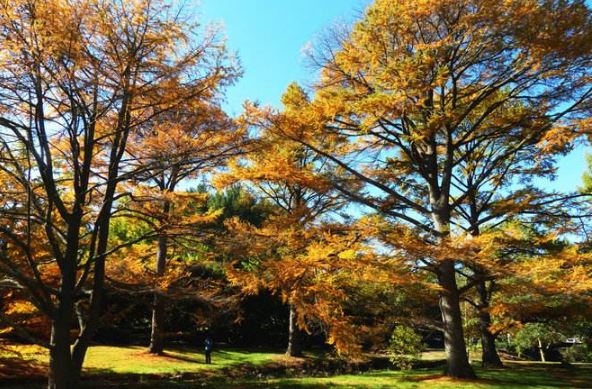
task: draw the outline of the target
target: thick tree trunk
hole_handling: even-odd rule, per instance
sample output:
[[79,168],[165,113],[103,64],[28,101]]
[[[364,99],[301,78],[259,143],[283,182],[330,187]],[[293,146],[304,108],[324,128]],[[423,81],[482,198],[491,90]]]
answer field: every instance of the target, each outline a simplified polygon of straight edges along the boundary
[[458,287],[457,287],[455,274],[454,261],[448,260],[440,263],[438,278],[439,284],[442,289],[439,303],[442,317],[444,333],[444,340],[447,359],[446,375],[456,378],[474,378],[475,374],[468,360],[462,324],[462,320]]
[[[164,351],[164,339],[165,309],[163,297],[156,291],[153,298],[152,323],[149,352],[153,354],[162,354]],[[166,267],[167,245],[167,237],[164,235],[160,235],[158,239],[158,248],[156,262],[156,272],[157,276],[162,276],[165,272]]]
[[482,366],[485,367],[500,368],[504,366],[499,356],[495,343],[495,336],[490,332],[489,328],[491,324],[491,316],[487,313],[479,313],[480,325],[482,349]]
[[[110,211],[112,207],[112,200],[106,200],[103,205],[103,211],[97,222],[99,228],[97,250],[95,258],[93,271],[92,290],[88,308],[86,311],[79,305],[75,305],[75,310],[78,317],[79,329],[79,333],[78,338],[72,348],[72,362],[75,376],[79,378],[81,375],[82,369],[86,354],[92,338],[101,324],[100,322],[101,310],[104,290],[106,254],[109,234],[110,216]],[[114,194],[114,188],[109,188],[107,198],[111,198]]]
[[483,367],[490,367],[499,368],[504,366],[498,354],[495,342],[496,337],[491,331],[490,329],[492,322],[491,316],[489,312],[489,295],[485,281],[482,281],[477,284],[477,290],[479,298],[479,318],[482,349],[482,363]]
[[52,323],[50,343],[50,353],[48,377],[48,383],[47,387],[50,389],[74,389],[78,388],[81,376],[83,357],[77,360],[71,348],[70,335],[73,326],[74,300],[73,296],[74,286],[72,273],[65,269],[61,288],[60,299],[58,309]]
[[[74,295],[76,274],[74,264],[75,252],[76,244],[69,241],[68,248],[68,254],[62,264],[62,275],[57,309],[53,316],[50,341],[50,356],[48,376],[48,388],[53,389],[77,389],[80,378],[80,369],[76,369],[72,356],[70,345],[70,331],[72,330],[74,311]],[[68,231],[73,235],[77,232]],[[70,226],[70,230],[74,230],[74,227]]]
[[286,355],[294,357],[298,357],[302,356],[302,334],[299,328],[298,328],[295,308],[290,304],[289,319],[289,335],[288,344],[287,348]]
[[[447,360],[446,375],[456,378],[473,378],[476,376],[469,362],[465,343],[460,304],[460,294],[456,279],[455,261],[449,259],[441,262],[438,266],[437,271],[438,283],[441,289],[440,293],[439,302],[443,327],[444,342]],[[432,206],[435,211],[432,215],[434,226],[442,238],[449,236],[450,214],[443,206],[441,208],[442,200],[437,201],[438,196],[431,192]],[[445,196],[444,200],[447,201],[449,197]]]
[[51,332],[49,369],[48,380],[48,389],[77,389],[80,378],[80,370],[76,368],[73,362],[70,347],[70,341],[69,337],[70,327],[67,322],[57,320],[53,322]]

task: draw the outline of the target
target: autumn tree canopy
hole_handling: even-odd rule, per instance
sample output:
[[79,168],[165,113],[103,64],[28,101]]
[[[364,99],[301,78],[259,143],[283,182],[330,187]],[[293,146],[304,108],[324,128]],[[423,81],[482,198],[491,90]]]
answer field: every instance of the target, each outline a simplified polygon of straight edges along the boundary
[[[173,8],[161,2],[145,0],[119,2],[91,1],[66,2],[25,0],[4,3],[0,6],[1,76],[0,124],[3,174],[10,178],[12,191],[22,193],[19,197],[3,198],[3,206],[19,211],[2,213],[1,239],[6,245],[1,257],[3,272],[11,278],[16,288],[24,288],[30,301],[52,321],[50,348],[50,388],[76,388],[87,348],[99,323],[106,261],[113,248],[109,247],[109,226],[113,207],[126,193],[119,190],[122,182],[151,167],[146,165],[136,166],[127,163],[128,144],[147,124],[204,94],[226,75],[219,45],[210,36],[194,37],[197,27],[181,19]],[[70,335],[73,330],[78,334],[74,347],[70,348]]]
[[[156,246],[155,265],[157,275],[164,276],[168,262],[167,253],[170,243],[185,236],[199,235],[199,224],[211,221],[211,215],[204,215],[200,218],[195,212],[187,212],[186,203],[191,202],[188,190],[178,190],[181,183],[204,178],[223,165],[228,158],[245,152],[249,142],[246,130],[226,115],[220,107],[223,89],[234,82],[239,74],[239,69],[230,59],[223,44],[213,35],[207,36],[199,50],[208,53],[207,63],[203,62],[199,69],[201,73],[199,83],[191,85],[189,95],[176,109],[147,121],[141,130],[133,135],[131,144],[127,151],[130,157],[130,163],[138,172],[129,182],[131,191],[138,190],[141,194],[132,197],[130,211],[143,218],[153,218],[159,222],[153,228],[158,235]],[[164,302],[161,291],[156,290],[154,297],[151,344],[149,349],[151,353],[159,354],[163,352]],[[200,194],[193,193],[194,202]],[[202,194],[204,200],[208,197]]]
[[[103,320],[105,282],[152,296],[151,353],[164,352],[165,304],[173,289],[184,295],[218,288],[250,295],[266,290],[290,307],[288,355],[299,355],[298,333],[318,324],[340,354],[358,355],[379,326],[420,325],[443,334],[449,377],[474,378],[467,352],[467,316],[475,320],[485,366],[500,366],[495,339],[503,331],[522,335],[525,344],[549,329],[549,322],[565,325],[565,317],[590,320],[582,311],[591,304],[592,272],[587,228],[590,216],[590,174],[579,190],[550,191],[542,181],[557,174],[558,161],[590,134],[592,103],[592,9],[582,0],[374,0],[352,27],[334,27],[311,46],[310,63],[319,73],[309,90],[290,83],[277,110],[246,101],[243,114],[232,118],[224,109],[224,93],[241,75],[240,66],[227,49],[218,30],[197,25],[185,11],[160,0],[14,0],[0,5],[0,321],[24,338],[50,349],[49,388],[77,388],[85,355]],[[199,287],[190,281],[188,264],[171,261],[193,251],[216,262],[217,278],[204,276]],[[224,188],[241,184],[252,203],[241,210],[230,209],[246,197],[225,200],[210,194],[210,183]],[[207,182],[199,192],[188,189]]]
[[[343,170],[347,177],[336,177],[332,184],[350,199],[371,208],[399,227],[416,230],[430,244],[441,245],[461,234],[505,218],[511,213],[534,207],[541,201],[520,177],[524,174],[535,175],[551,171],[554,154],[564,149],[584,129],[592,91],[589,86],[590,66],[590,12],[583,2],[510,1],[502,3],[489,1],[385,1],[377,0],[367,9],[362,20],[349,31],[335,30],[318,44],[311,58],[321,72],[314,99],[307,108],[289,115],[297,125],[284,126],[280,132],[328,159],[330,168]],[[448,373],[456,378],[473,376],[467,361],[459,305],[459,288],[455,279],[456,255],[452,253],[447,258],[421,257],[420,268],[436,273],[441,291],[440,304],[448,358]],[[478,224],[466,213],[472,199],[477,208]],[[304,125],[310,130],[304,133],[291,130]],[[359,183],[360,189],[352,190],[344,184]]]

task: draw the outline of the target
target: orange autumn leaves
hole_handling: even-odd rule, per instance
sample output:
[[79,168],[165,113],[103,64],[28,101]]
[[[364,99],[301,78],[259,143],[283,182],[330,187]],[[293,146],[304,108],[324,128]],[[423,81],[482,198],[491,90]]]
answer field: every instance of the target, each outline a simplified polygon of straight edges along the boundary
[[[490,200],[482,211],[492,224],[538,210],[545,195],[529,187],[515,191],[515,184],[555,171],[550,160],[569,149],[579,136],[590,131],[584,108],[558,114],[566,100],[588,101],[588,52],[592,50],[589,24],[581,2],[561,2],[470,0],[376,0],[349,33],[342,35],[324,64],[312,98],[294,83],[284,94],[280,111],[247,104],[242,118],[230,119],[221,108],[224,87],[232,84],[240,73],[213,32],[207,32],[197,47],[189,51],[192,41],[181,24],[167,23],[160,25],[145,1],[129,1],[118,15],[106,2],[82,1],[75,10],[68,1],[36,2],[38,20],[30,27],[33,38],[19,41],[5,36],[0,66],[19,77],[38,61],[55,65],[55,74],[46,74],[47,82],[62,85],[74,82],[84,69],[95,72],[75,92],[83,104],[74,105],[57,86],[47,91],[55,104],[48,108],[48,116],[54,120],[79,108],[92,108],[92,89],[103,88],[99,96],[130,94],[130,100],[112,106],[131,104],[120,112],[98,109],[88,139],[73,131],[57,131],[48,144],[58,180],[59,197],[68,211],[77,199],[88,196],[82,205],[82,231],[101,208],[105,172],[114,165],[108,156],[124,127],[130,142],[123,149],[114,219],[122,219],[141,230],[132,242],[111,235],[106,266],[109,281],[166,291],[187,275],[186,254],[207,240],[221,249],[207,256],[225,263],[228,279],[246,294],[269,288],[296,309],[299,325],[306,330],[312,320],[324,323],[330,341],[341,353],[359,353],[359,328],[345,307],[351,299],[350,290],[374,284],[389,288],[420,285],[431,292],[442,289],[420,270],[435,270],[445,261],[454,261],[459,270],[478,265],[500,281],[500,295],[490,309],[502,324],[528,305],[509,301],[512,291],[538,291],[540,295],[576,296],[586,300],[592,290],[590,254],[573,243],[556,250],[531,250],[547,246],[565,230],[529,238],[511,222],[484,228],[474,237],[461,219],[468,196]],[[188,181],[212,179],[220,189],[240,182],[271,205],[272,213],[260,226],[232,218],[214,236],[208,229],[223,213],[206,210],[207,195],[185,191]],[[39,222],[29,233],[31,255],[13,243],[5,248],[25,275],[51,288],[58,287],[60,272]],[[27,188],[8,171],[0,171],[0,207],[11,210],[12,203],[25,204]],[[145,55],[138,64],[118,39],[146,22]],[[169,238],[170,252],[164,274],[155,274],[153,262],[158,250],[155,237]],[[21,18],[17,8],[31,6],[28,1],[0,7],[0,24],[11,26]],[[76,181],[86,173],[69,174],[90,157],[90,188],[75,194]],[[17,236],[26,230],[21,207],[16,218],[7,211],[0,215],[3,226],[11,224]],[[450,207],[443,229],[434,233],[431,218],[434,209]],[[75,266],[85,267],[88,259],[83,248]],[[63,225],[54,209],[46,222]],[[92,240],[84,230],[80,247],[88,247]],[[12,115],[20,115],[28,109],[15,103]],[[470,180],[483,180],[462,193]],[[65,53],[70,62],[65,66],[59,60]],[[39,191],[37,197],[42,203],[48,199]],[[258,139],[248,137],[255,128]],[[131,79],[130,68],[140,77]],[[376,211],[380,216],[361,216]]]

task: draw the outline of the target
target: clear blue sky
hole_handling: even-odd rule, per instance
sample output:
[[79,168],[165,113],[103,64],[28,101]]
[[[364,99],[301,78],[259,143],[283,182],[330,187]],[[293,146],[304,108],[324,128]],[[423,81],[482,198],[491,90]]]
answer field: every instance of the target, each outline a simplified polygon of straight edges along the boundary
[[[306,84],[314,80],[315,74],[306,68],[302,51],[305,46],[327,27],[336,22],[352,22],[370,0],[201,0],[196,8],[201,17],[202,23],[219,22],[223,24],[229,48],[238,54],[244,70],[244,76],[237,84],[228,90],[226,108],[231,115],[239,114],[243,100],[259,101],[263,104],[277,106],[283,92],[289,83],[296,81]],[[585,168],[584,147],[580,147],[565,158],[560,163],[559,177],[555,182],[546,184],[555,189],[570,191],[581,183],[581,175]]]
[[335,22],[352,21],[365,7],[369,0],[200,0],[201,5],[197,8],[205,22],[222,22],[230,50],[237,52],[245,72],[238,84],[229,90],[227,107],[230,113],[239,113],[244,99],[257,100],[264,104],[278,105],[281,95],[291,81],[303,82],[312,81],[314,77],[306,67],[302,50],[318,34]]

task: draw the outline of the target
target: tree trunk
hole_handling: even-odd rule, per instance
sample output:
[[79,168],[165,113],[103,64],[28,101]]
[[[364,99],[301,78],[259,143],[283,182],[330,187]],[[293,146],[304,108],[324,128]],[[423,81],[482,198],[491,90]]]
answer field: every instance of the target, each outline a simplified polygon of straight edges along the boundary
[[537,339],[538,343],[538,348],[540,356],[541,362],[546,362],[546,360],[543,346],[541,340],[539,339],[541,338]]
[[503,364],[498,354],[495,342],[496,336],[491,332],[490,328],[492,321],[491,316],[488,310],[489,308],[489,297],[485,281],[482,281],[477,284],[477,290],[479,297],[479,320],[481,337],[482,351],[482,366],[485,367],[502,368]]
[[[73,324],[75,279],[76,275],[74,263],[75,263],[75,250],[77,245],[70,240],[68,243],[68,248],[67,255],[62,263],[62,272],[61,283],[58,296],[58,304],[56,312],[53,314],[51,330],[50,345],[50,356],[48,376],[48,388],[53,389],[74,389],[78,387],[80,376],[80,369],[76,369],[73,360],[70,345],[70,334]],[[76,234],[75,227],[69,225],[69,237]]]
[[286,355],[293,357],[302,357],[302,333],[298,327],[297,322],[296,312],[294,306],[290,305],[289,318],[289,335],[288,344],[287,348]]
[[447,361],[446,374],[451,377],[458,378],[474,378],[475,374],[468,360],[462,324],[462,317],[460,307],[459,291],[456,282],[454,261],[446,260],[439,265],[438,281],[441,288],[439,303],[442,317],[444,335],[444,339]]
[[491,324],[491,317],[489,313],[483,313],[483,312],[479,314],[480,324],[481,337],[482,349],[482,366],[485,367],[496,368],[500,368],[504,366],[500,358],[496,348],[495,341],[496,337],[491,332],[489,328]]
[[[460,304],[460,295],[456,279],[455,261],[449,259],[441,261],[437,268],[438,283],[441,289],[439,299],[439,305],[441,313],[443,328],[444,341],[447,363],[445,374],[448,376],[456,378],[475,378],[476,376],[469,362],[465,343]],[[433,191],[430,194],[432,205],[434,212],[432,216],[435,228],[438,232],[441,239],[449,236],[450,230],[450,211],[440,206],[443,201],[437,201],[438,196]],[[443,196],[444,202],[448,200],[448,196]]]
[[48,389],[73,389],[78,387],[80,376],[80,371],[75,368],[72,358],[70,347],[70,341],[69,336],[70,329],[67,322],[57,320],[52,323],[50,346],[50,355],[48,381]]
[[[153,299],[152,322],[150,347],[149,348],[149,352],[153,354],[162,354],[164,351],[164,339],[165,309],[163,297],[160,295],[159,291],[155,291]],[[167,237],[161,234],[158,238],[158,246],[156,262],[156,273],[158,277],[164,275],[166,267],[167,245]]]

